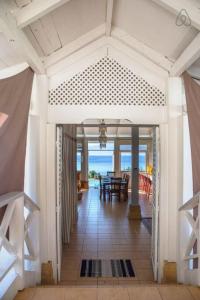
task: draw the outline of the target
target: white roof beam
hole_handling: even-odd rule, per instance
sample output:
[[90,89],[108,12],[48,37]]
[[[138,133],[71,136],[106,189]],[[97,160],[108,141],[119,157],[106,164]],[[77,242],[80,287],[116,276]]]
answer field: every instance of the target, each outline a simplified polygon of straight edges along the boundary
[[160,67],[167,71],[170,71],[173,64],[173,62],[168,59],[168,58],[149,47],[144,44],[126,33],[126,32],[116,27],[112,29],[111,34],[112,37],[120,41],[134,50],[141,54],[148,59]]
[[170,75],[173,76],[179,76],[193,64],[200,56],[200,33],[197,34],[197,35],[189,45],[182,53],[178,58],[172,68],[170,72]]
[[82,36],[69,44],[66,45],[62,48],[53,53],[44,59],[45,65],[45,67],[48,67],[54,64],[55,64],[63,59],[76,52],[85,46],[86,46],[91,43],[105,35],[105,24],[99,26],[98,27]]
[[112,22],[113,6],[113,0],[107,0],[107,5],[106,20],[106,36],[110,36],[111,34]]
[[14,52],[24,60],[24,62],[27,62],[32,69],[37,73],[45,73],[44,67],[42,62],[37,53],[27,38],[24,32],[18,28],[17,28],[15,19],[10,12],[10,7],[8,3],[8,1],[2,0],[1,3],[0,27],[0,32],[2,32],[9,43]]
[[199,30],[200,30],[200,14],[199,7],[198,7],[193,4],[192,4],[190,0],[151,0],[161,6],[167,10],[177,15],[179,14],[182,9],[185,9],[191,21],[191,25]]
[[129,46],[128,46],[121,41],[116,39],[112,37],[108,37],[107,40],[109,46],[110,44],[111,48],[118,50],[125,55],[130,58],[137,63],[149,70],[157,74],[159,74],[160,78],[165,78],[168,76],[169,72],[165,70],[160,66],[159,66],[143,55],[134,49]]
[[28,5],[23,8],[19,9],[16,14],[16,16],[17,24],[19,28],[23,28],[31,23],[32,23],[38,19],[52,11],[62,5],[70,1],[71,0],[43,0],[41,1],[34,1]]

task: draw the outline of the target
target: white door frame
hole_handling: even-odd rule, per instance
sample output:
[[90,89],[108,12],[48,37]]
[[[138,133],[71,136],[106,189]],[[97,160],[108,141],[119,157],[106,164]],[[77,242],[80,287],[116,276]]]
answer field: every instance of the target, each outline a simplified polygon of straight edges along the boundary
[[159,227],[159,209],[160,187],[160,158],[159,160],[160,154],[160,137],[159,127],[155,127],[157,128],[153,128],[153,176],[152,181],[153,185],[152,206],[152,230],[151,251],[151,255],[153,270],[154,276],[154,280],[158,280],[158,249]]
[[63,161],[62,152],[62,127],[58,126],[56,128],[56,225],[57,245],[57,280],[60,281],[61,276],[61,272],[62,252],[62,208],[61,210],[62,204],[62,159]]
[[[47,205],[47,213],[48,245],[47,249],[48,253],[48,259],[52,261],[53,264],[54,278],[57,282],[57,247],[56,243],[57,239],[56,226],[56,124],[47,124]],[[166,243],[168,243],[167,237],[168,235],[168,221],[166,212],[167,212],[168,178],[168,162],[167,164],[168,152],[167,147],[168,141],[168,124],[160,124],[160,209],[159,226],[158,249],[158,281],[160,282],[162,278],[163,274],[163,263],[167,255],[166,250],[167,252]]]

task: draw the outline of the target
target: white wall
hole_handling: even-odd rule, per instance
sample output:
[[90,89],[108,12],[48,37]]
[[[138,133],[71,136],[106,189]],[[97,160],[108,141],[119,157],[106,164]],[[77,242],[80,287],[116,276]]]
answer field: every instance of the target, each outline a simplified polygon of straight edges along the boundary
[[31,235],[34,242],[35,251],[39,254],[38,265],[38,270],[36,282],[40,282],[41,269],[40,269],[41,263],[48,260],[46,248],[46,244],[47,240],[46,235],[47,230],[46,213],[46,139],[46,126],[47,112],[48,90],[48,81],[46,75],[34,75],[34,78],[32,91],[28,127],[27,145],[26,154],[25,177],[25,192],[40,208],[40,212],[37,220],[35,220],[31,229]]
[[25,172],[25,181],[24,190],[27,195],[36,203],[39,204],[39,167],[40,149],[39,138],[38,134],[40,129],[39,127],[40,125],[40,121],[39,116],[30,115],[29,118],[28,123],[27,144],[26,151]]
[[[164,259],[173,262],[178,262],[178,232],[179,228],[178,211],[183,193],[182,171],[183,167],[183,150],[182,146],[183,140],[183,120],[182,116],[183,100],[183,92],[181,78],[169,78],[165,91],[167,94],[167,106],[162,107],[140,106],[124,106],[72,105],[48,105],[48,122],[53,124],[60,123],[80,123],[89,118],[129,119],[135,124],[156,124],[160,125],[160,158],[161,162],[160,169],[160,175],[161,179],[160,186],[160,190],[159,247],[159,280],[162,280],[163,272]],[[60,66],[61,70],[54,68],[57,72],[51,74],[49,81],[49,88],[54,88],[65,79],[69,79],[75,74],[81,71],[91,63],[93,63],[105,53],[102,48],[97,54],[93,54],[92,58],[84,57],[84,59],[74,62],[69,65]],[[159,87],[165,88],[165,78],[156,79],[156,74],[145,69],[137,63],[136,65],[137,73],[151,81],[155,84],[156,80]],[[120,54],[116,51],[110,51],[108,55],[114,55],[115,59],[119,59],[121,63],[134,69],[134,61],[127,56]]]
[[183,104],[182,83],[181,78],[169,78],[168,95],[168,160],[168,242],[168,254],[166,259],[172,262],[176,262],[178,254],[177,251],[177,243],[178,237],[177,233],[178,229],[178,210],[182,196],[182,143],[182,114]]
[[158,124],[167,122],[167,107],[165,106],[157,107],[143,106],[133,106],[99,105],[48,105],[48,123],[73,124],[79,124],[87,119],[127,119],[136,124]]

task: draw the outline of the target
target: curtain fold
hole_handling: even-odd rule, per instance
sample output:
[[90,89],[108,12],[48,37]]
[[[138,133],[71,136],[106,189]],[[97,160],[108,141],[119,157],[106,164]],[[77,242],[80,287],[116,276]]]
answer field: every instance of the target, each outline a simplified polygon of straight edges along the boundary
[[200,191],[200,85],[197,84],[191,77],[187,72],[184,72],[183,77],[185,89],[187,107],[189,126],[190,135],[191,149],[192,162],[193,184],[193,193],[195,194]]
[[30,102],[33,78],[34,72],[29,68],[16,75],[5,79],[0,79],[0,195],[14,191],[23,191],[24,187],[24,176],[25,162],[26,142],[28,117]]
[[63,243],[69,243],[71,231],[73,230],[73,224],[75,223],[76,217],[77,193],[76,170],[76,125],[63,125],[63,176],[62,207],[62,237]]

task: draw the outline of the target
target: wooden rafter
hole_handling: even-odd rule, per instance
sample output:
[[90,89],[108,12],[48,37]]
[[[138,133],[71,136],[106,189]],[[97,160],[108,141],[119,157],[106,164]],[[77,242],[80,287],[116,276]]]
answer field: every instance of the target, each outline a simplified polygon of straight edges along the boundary
[[195,6],[193,2],[189,0],[151,0],[161,6],[167,10],[177,15],[181,12],[182,9],[186,10],[187,13],[191,21],[191,25],[199,30],[200,30],[200,14],[199,7]]
[[110,36],[111,34],[112,23],[113,7],[113,0],[107,0],[107,5],[106,20],[106,36]]
[[105,24],[103,24],[85,34],[72,42],[66,45],[60,49],[48,56],[49,57],[44,58],[45,66],[46,67],[48,67],[54,64],[55,64],[65,58],[81,49],[105,35]]
[[200,33],[198,33],[198,34],[189,45],[182,53],[178,58],[172,68],[170,72],[170,75],[173,76],[179,76],[193,64],[200,56]]
[[116,27],[115,26],[112,30],[111,35],[113,38],[118,40],[127,46],[141,54],[157,65],[161,67],[165,70],[170,71],[171,68],[173,64],[173,62],[168,59],[168,58],[149,47],[136,39],[124,31]]
[[16,16],[17,24],[19,28],[23,28],[32,23],[43,16],[57,8],[62,5],[70,1],[71,0],[43,0],[41,1],[34,1],[30,4],[22,8],[17,11]]

